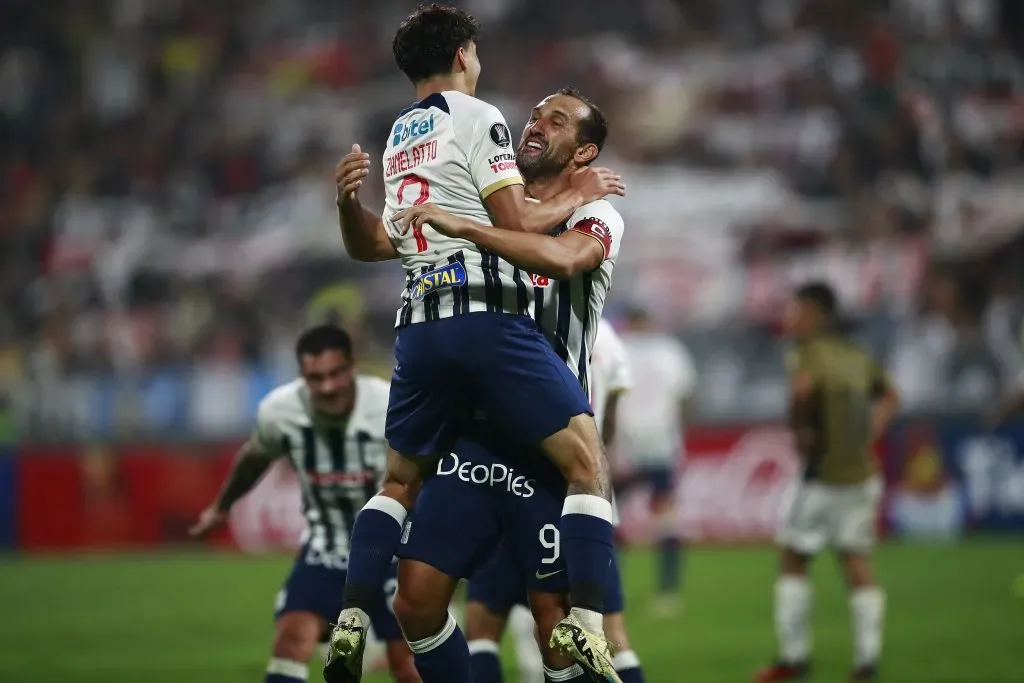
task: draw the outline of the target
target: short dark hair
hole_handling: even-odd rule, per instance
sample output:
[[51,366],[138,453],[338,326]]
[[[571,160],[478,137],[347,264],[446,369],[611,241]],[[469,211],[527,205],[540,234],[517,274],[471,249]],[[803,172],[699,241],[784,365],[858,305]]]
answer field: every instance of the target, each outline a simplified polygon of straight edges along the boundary
[[608,122],[600,108],[590,99],[581,93],[578,89],[571,87],[565,87],[558,90],[556,94],[572,97],[583,103],[588,109],[588,116],[579,123],[577,138],[579,145],[594,144],[598,149],[599,153],[603,149],[608,133]]
[[316,326],[306,329],[299,337],[295,346],[296,358],[301,362],[302,356],[309,355],[317,356],[328,350],[342,351],[350,360],[352,356],[352,344],[350,335],[343,329],[335,325],[325,324]]
[[799,287],[796,291],[795,296],[798,300],[806,302],[816,307],[829,318],[833,319],[837,317],[838,313],[838,304],[837,297],[833,288],[828,284],[824,282],[809,282]]
[[473,16],[453,6],[436,3],[422,4],[402,22],[396,32],[393,41],[393,53],[397,66],[414,83],[422,81],[433,76],[450,73],[458,49],[466,47],[471,41],[475,41],[479,31],[479,24]]

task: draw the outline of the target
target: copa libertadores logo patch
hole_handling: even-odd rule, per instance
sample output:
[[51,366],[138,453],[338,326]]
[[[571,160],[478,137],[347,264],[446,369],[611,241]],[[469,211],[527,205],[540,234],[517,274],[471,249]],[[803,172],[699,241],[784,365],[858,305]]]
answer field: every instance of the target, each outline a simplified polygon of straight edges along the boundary
[[502,123],[494,123],[490,128],[489,134],[492,142],[500,148],[508,148],[511,143],[511,137],[508,128]]

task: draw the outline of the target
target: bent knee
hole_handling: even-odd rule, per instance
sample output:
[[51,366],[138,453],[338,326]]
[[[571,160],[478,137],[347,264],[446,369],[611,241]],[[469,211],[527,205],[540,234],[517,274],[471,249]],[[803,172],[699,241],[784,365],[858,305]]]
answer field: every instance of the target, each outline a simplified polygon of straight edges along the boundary
[[613,644],[613,649],[617,651],[630,650],[631,648],[623,616],[621,613],[605,615],[603,622],[606,636],[609,644]]
[[401,582],[394,601],[394,613],[406,637],[410,641],[422,640],[436,633],[443,627],[448,617],[447,606],[429,595],[425,595],[419,592],[404,589]]
[[272,654],[276,658],[300,662],[308,662],[315,652],[321,636],[326,628],[326,622],[318,616],[311,613],[298,612],[283,614],[277,621],[272,648]]

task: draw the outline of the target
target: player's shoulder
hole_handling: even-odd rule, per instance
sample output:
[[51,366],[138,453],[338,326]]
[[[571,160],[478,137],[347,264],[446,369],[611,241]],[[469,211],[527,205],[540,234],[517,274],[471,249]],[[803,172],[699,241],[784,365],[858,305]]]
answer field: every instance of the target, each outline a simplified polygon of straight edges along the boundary
[[621,216],[611,203],[604,199],[600,199],[583,205],[573,212],[569,219],[568,224],[569,229],[589,234],[599,240],[605,247],[606,256],[613,256],[618,253],[619,244],[624,230],[624,223]]
[[606,199],[602,198],[582,205],[574,211],[570,219],[571,225],[588,218],[600,220],[605,223],[608,227],[617,226],[622,226],[623,222],[621,215],[613,205],[613,204]]
[[287,383],[280,385],[267,394],[258,404],[257,413],[258,420],[262,422],[294,418],[305,413],[307,402],[305,394],[307,390],[304,382],[300,377]]
[[454,118],[463,119],[474,119],[501,117],[500,111],[493,105],[476,97],[457,91],[444,91],[438,95],[445,99],[449,112]]

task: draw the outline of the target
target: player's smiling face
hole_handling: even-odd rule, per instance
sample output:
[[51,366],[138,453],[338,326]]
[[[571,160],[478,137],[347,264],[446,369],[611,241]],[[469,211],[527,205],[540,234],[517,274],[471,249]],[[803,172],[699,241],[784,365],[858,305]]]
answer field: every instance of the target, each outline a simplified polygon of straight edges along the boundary
[[306,354],[301,357],[300,370],[310,392],[312,406],[315,411],[329,417],[344,417],[350,413],[354,405],[355,391],[355,376],[353,362],[344,352],[334,349],[328,349],[318,355]]
[[587,105],[568,95],[552,95],[540,102],[534,109],[521,137],[517,152],[517,160],[520,170],[526,179],[544,177],[557,174],[569,165],[578,147],[579,122],[588,115]]

